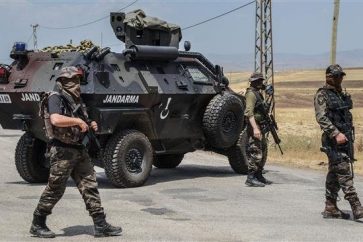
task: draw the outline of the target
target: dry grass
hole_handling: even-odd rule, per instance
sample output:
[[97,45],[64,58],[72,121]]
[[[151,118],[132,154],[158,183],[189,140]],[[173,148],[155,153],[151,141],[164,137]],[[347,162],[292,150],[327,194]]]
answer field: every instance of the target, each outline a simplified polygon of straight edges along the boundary
[[[282,147],[285,153],[282,157],[277,148],[272,143],[269,150],[269,161],[275,163],[290,165],[300,167],[306,167],[316,169],[327,169],[327,159],[325,154],[320,151],[321,142],[320,144],[321,131],[315,120],[313,104],[313,97],[317,89],[323,85],[324,75],[324,70],[303,70],[299,71],[281,72],[275,74],[276,102],[276,117],[279,127],[279,134],[282,140]],[[356,173],[363,174],[363,69],[346,69],[347,76],[344,83],[347,91],[351,93],[353,98],[354,104],[353,114],[356,128],[356,139],[355,146],[357,162],[355,163]],[[226,73],[231,81],[231,87],[236,91],[245,90],[248,84],[248,79],[249,73]]]

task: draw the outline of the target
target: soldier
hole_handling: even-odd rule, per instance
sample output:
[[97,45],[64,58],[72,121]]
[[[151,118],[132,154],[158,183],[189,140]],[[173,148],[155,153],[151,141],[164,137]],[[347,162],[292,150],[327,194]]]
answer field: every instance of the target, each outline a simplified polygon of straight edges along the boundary
[[363,208],[359,200],[355,189],[353,185],[353,168],[352,163],[354,160],[354,149],[353,144],[354,140],[352,116],[350,109],[352,109],[352,101],[350,95],[342,90],[341,82],[346,74],[339,65],[330,65],[326,70],[326,82],[325,86],[319,89],[314,98],[314,102],[316,118],[323,132],[322,137],[322,151],[326,152],[329,162],[329,168],[326,180],[326,204],[325,209],[322,213],[324,218],[336,218],[349,219],[350,215],[341,211],[337,206],[338,193],[341,188],[345,195],[345,199],[349,201],[353,213],[354,219],[358,219],[363,218]]
[[30,233],[38,237],[47,238],[54,238],[55,234],[46,226],[46,217],[51,213],[53,208],[60,199],[64,193],[69,175],[74,180],[84,200],[87,209],[94,222],[95,237],[119,235],[122,231],[120,227],[114,227],[107,223],[97,187],[96,174],[90,161],[87,150],[81,143],[81,138],[89,128],[97,131],[98,127],[96,121],[91,121],[90,126],[83,120],[73,116],[69,103],[72,102],[78,105],[81,101],[80,94],[80,78],[82,77],[83,71],[75,67],[64,67],[56,81],[59,92],[52,93],[42,101],[40,111],[44,119],[47,135],[50,139],[48,147],[51,166],[48,183],[33,214],[33,221],[31,226]]
[[263,115],[261,109],[265,107],[266,104],[263,97],[262,92],[266,87],[264,84],[264,76],[260,73],[253,73],[249,79],[250,83],[250,87],[247,89],[245,97],[246,97],[246,103],[245,116],[247,120],[247,130],[249,138],[249,146],[248,151],[250,155],[248,162],[248,176],[245,185],[253,187],[263,187],[272,184],[272,182],[268,180],[263,176],[262,172],[265,164],[265,160],[263,156],[267,149],[267,140],[265,135],[261,131],[261,122],[263,122]]

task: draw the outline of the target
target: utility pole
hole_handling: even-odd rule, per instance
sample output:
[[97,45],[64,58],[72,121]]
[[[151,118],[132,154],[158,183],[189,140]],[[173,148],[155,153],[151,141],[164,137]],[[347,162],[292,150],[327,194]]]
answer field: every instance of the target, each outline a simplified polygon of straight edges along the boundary
[[33,25],[29,25],[33,28],[33,39],[34,51],[37,51],[38,50],[37,39],[37,28],[40,26],[37,24]]
[[332,32],[332,38],[331,47],[330,60],[331,64],[336,64],[336,56],[337,40],[338,22],[339,18],[340,2],[340,0],[335,0],[334,3],[333,23]]
[[[273,52],[272,29],[272,0],[256,0],[256,18],[255,26],[256,24],[255,39],[255,72],[261,72],[265,78],[265,84],[270,84],[274,85],[274,79],[273,56]],[[274,105],[270,108],[274,111]],[[274,98],[273,101],[274,104]]]
[[255,44],[255,72],[261,72],[265,77],[266,83],[270,83],[274,84],[273,59],[272,31],[272,5],[271,0],[256,0],[256,21]]

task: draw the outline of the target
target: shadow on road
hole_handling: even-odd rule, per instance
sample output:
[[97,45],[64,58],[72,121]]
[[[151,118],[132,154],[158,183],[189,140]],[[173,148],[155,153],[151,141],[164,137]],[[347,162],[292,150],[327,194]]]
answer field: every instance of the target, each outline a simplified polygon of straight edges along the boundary
[[243,176],[235,173],[229,166],[217,166],[195,165],[182,165],[178,167],[173,169],[163,169],[155,168],[153,169],[150,177],[144,186],[151,186],[160,183],[172,181],[194,179],[202,177],[221,178],[231,177],[238,176]]
[[[236,174],[229,166],[218,166],[196,165],[191,165],[182,165],[176,168],[170,169],[165,169],[153,168],[150,176],[148,180],[144,186],[152,186],[161,183],[173,181],[194,179],[202,177],[221,178],[240,176],[245,176],[240,174]],[[99,188],[112,189],[116,189],[108,179],[104,172],[97,172],[97,181],[99,185]],[[7,182],[6,184],[24,185],[33,186],[45,186],[47,183],[41,183],[31,184],[27,182],[23,181],[14,181],[12,182]],[[67,187],[75,187],[75,184],[72,179],[68,179]]]
[[82,235],[89,235],[93,236],[94,234],[93,230],[93,226],[91,225],[83,226],[85,225],[75,225],[77,226],[73,226],[62,229],[65,232],[62,234],[57,234],[56,237],[68,237]]

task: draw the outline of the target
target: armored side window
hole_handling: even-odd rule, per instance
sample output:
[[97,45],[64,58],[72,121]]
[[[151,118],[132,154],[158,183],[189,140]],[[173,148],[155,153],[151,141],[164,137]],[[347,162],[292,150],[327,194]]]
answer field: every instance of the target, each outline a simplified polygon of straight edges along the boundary
[[201,71],[198,67],[194,66],[187,66],[186,69],[190,76],[193,80],[194,82],[201,83],[210,83],[210,80],[208,76]]

